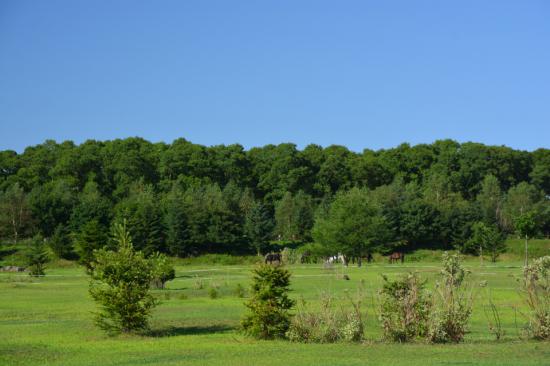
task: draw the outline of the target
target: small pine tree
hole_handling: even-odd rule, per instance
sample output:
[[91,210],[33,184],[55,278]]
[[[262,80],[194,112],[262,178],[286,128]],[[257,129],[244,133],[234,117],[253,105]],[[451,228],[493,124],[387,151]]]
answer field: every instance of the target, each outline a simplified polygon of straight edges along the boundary
[[90,287],[89,291],[92,297],[100,306],[100,310],[96,315],[96,324],[102,329],[110,333],[129,332],[134,332],[147,329],[150,313],[157,303],[155,299],[150,293],[150,286],[154,274],[152,262],[146,259],[142,252],[136,252],[133,247],[125,224],[114,224],[114,238],[118,245],[117,251],[102,249],[95,251],[95,260],[91,264],[92,269]]
[[263,339],[284,338],[287,331],[289,329],[291,316],[289,310],[294,306],[295,302],[288,297],[290,282],[290,272],[278,266],[261,265],[253,270],[253,282],[251,288],[251,299],[244,305],[249,309],[249,313],[242,319],[241,324],[245,333],[256,338]]
[[29,241],[28,247],[26,249],[24,255],[27,267],[29,271],[29,276],[45,276],[45,265],[48,261],[48,253],[47,253],[43,238],[39,235],[37,235]]

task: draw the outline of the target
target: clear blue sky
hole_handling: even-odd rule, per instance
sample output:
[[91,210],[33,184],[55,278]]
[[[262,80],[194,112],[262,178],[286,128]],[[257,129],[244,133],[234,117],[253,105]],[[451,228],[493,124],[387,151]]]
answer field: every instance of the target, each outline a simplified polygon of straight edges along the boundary
[[542,0],[446,1],[301,1],[191,1],[49,1],[0,0],[0,149],[20,150],[48,139],[83,141],[89,138],[98,139],[138,136],[154,141],[170,142],[179,136],[205,145],[239,143],[248,148],[269,143],[294,142],[301,148],[309,143],[345,145],[354,150],[391,147],[403,142],[418,143],[444,138],[501,145],[530,150],[550,145],[550,2]]

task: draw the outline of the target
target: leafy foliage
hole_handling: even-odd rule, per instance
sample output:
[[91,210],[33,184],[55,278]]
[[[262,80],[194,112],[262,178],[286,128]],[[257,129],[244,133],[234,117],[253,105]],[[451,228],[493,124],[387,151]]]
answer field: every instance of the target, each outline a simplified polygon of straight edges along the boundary
[[495,263],[500,253],[505,251],[506,248],[504,235],[494,226],[489,226],[482,222],[475,222],[472,228],[473,233],[469,243],[473,250],[477,252],[479,256],[483,255],[483,250],[488,251],[491,257],[491,261]]
[[349,256],[361,257],[369,251],[375,251],[391,237],[387,222],[380,209],[370,198],[367,190],[354,188],[348,191],[338,194],[326,214],[317,218],[313,231],[313,235],[316,241],[331,249],[335,253],[339,252]]
[[[336,145],[325,147],[310,145],[302,150],[290,143],[246,149],[239,145],[205,147],[180,138],[170,143],[154,143],[135,137],[110,141],[90,140],[78,145],[70,141],[60,143],[50,140],[28,148],[21,154],[10,151],[0,151],[0,238],[18,240],[39,233],[46,238],[59,257],[71,257],[73,244],[82,263],[89,263],[91,251],[85,249],[81,236],[92,231],[88,224],[93,221],[103,244],[114,221],[126,219],[135,247],[149,255],[156,252],[182,257],[192,257],[204,254],[252,254],[269,250],[270,241],[276,239],[304,244],[312,239],[324,243],[329,254],[342,249],[350,257],[371,250],[387,253],[406,243],[400,250],[464,248],[472,233],[472,224],[479,221],[508,235],[515,233],[518,216],[533,212],[534,226],[529,237],[550,235],[550,158],[547,148],[531,152],[519,151],[504,147],[444,140],[413,146],[405,143],[390,149],[357,153]],[[338,222],[352,230],[341,235],[346,243],[339,248],[330,246],[327,237]],[[365,225],[354,234],[364,240],[352,239],[354,226],[361,227],[362,220]],[[348,210],[350,223],[343,220]]]

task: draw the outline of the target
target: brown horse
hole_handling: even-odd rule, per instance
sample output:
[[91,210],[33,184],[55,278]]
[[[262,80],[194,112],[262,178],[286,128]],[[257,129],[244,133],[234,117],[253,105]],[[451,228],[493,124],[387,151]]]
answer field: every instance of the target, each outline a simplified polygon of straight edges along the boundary
[[394,263],[400,260],[402,264],[404,261],[405,256],[403,252],[393,252],[389,257],[389,261],[390,263]]
[[281,254],[279,253],[269,253],[265,255],[265,259],[264,263],[267,264],[267,263],[271,264],[276,261],[279,264],[281,264],[282,260]]

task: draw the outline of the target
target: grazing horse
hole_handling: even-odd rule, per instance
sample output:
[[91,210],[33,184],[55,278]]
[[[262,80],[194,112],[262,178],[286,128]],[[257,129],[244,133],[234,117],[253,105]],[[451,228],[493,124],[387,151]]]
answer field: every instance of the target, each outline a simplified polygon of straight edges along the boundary
[[343,255],[339,253],[337,254],[339,255],[328,257],[327,260],[326,259],[325,264],[329,264],[340,263],[344,264],[346,266],[348,265],[348,261],[346,257]]
[[368,253],[366,258],[368,263],[372,263],[373,261],[373,257],[371,253]]
[[269,261],[269,264],[271,264],[276,261],[276,263],[277,261],[280,265],[282,261],[281,254],[279,253],[269,253],[265,255],[265,259],[264,263],[267,264]]
[[402,264],[403,262],[404,264],[404,258],[405,256],[403,252],[393,252],[389,257],[389,261],[390,263],[394,263],[400,260]]

